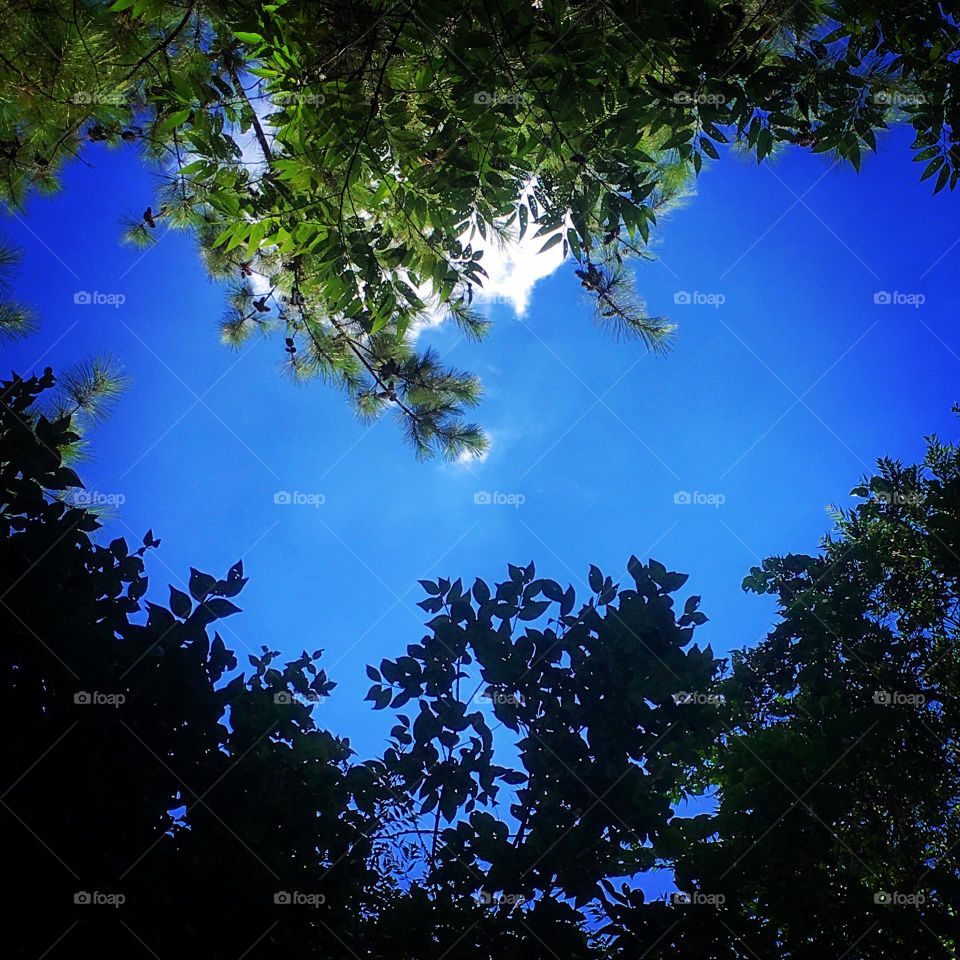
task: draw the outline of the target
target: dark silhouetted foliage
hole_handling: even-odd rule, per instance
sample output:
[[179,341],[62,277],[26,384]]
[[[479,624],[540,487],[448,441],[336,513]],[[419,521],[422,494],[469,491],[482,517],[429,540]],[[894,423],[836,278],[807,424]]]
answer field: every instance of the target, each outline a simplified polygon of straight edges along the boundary
[[[687,577],[631,557],[624,584],[590,568],[588,601],[528,566],[510,566],[504,582],[423,581],[428,631],[401,656],[368,666],[369,702],[394,717],[383,757],[361,761],[345,740],[317,727],[313,710],[336,686],[318,665],[319,650],[285,663],[266,645],[244,672],[216,630],[247,582],[239,561],[220,578],[195,570],[160,603],[147,600],[146,562],[159,541],[150,530],[134,550],[123,539],[98,543],[98,516],[74,504],[80,480],[62,458],[77,442],[72,412],[49,419],[40,404],[55,378],[45,375],[0,383],[0,607],[4,854],[9,883],[5,950],[19,960],[53,950],[102,957],[201,955],[216,960],[279,955],[406,960],[556,956],[578,960],[717,960],[903,957],[943,960],[956,957],[958,885],[957,612],[960,530],[960,450],[932,440],[925,465],[906,468],[890,461],[855,491],[865,502],[839,519],[820,556],[772,558],[750,573],[747,587],[779,596],[782,620],[758,647],[737,652],[729,668],[693,636],[706,620],[696,595],[674,603]],[[656,869],[672,871],[682,894],[647,901],[643,893]]]

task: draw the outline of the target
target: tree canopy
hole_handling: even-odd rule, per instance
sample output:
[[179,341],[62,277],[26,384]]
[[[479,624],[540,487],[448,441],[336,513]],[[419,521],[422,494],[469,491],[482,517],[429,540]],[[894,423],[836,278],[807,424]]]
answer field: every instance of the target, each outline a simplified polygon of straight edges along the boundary
[[756,954],[805,959],[825,955],[921,957],[956,957],[960,898],[957,734],[960,667],[957,645],[960,449],[932,437],[923,463],[907,466],[887,458],[851,492],[864,501],[851,511],[837,511],[837,528],[817,557],[790,555],[766,560],[743,581],[749,591],[776,595],[782,620],[761,644],[734,655],[731,675],[720,685],[727,700],[729,731],[703,771],[720,798],[716,816],[703,826],[716,840],[688,851],[678,871],[710,889],[727,890],[728,901],[750,906],[733,927]]
[[[960,689],[960,448],[932,436],[921,464],[880,459],[815,555],[769,557],[747,575],[744,589],[777,598],[778,622],[761,642],[718,658],[688,578],[650,557],[630,557],[621,577],[590,566],[585,597],[528,563],[509,563],[501,583],[448,575],[422,581],[425,632],[367,669],[366,706],[383,720],[384,747],[360,757],[348,737],[321,727],[322,703],[336,692],[321,655],[294,638],[272,639],[238,655],[230,626],[249,573],[239,560],[218,576],[194,568],[160,591],[147,575],[161,536],[102,541],[103,519],[78,498],[85,429],[117,397],[123,379],[107,358],[68,371],[0,380],[0,701],[4,838],[13,886],[5,946],[23,960],[57,948],[111,957],[196,951],[216,960],[279,954],[384,960],[561,956],[568,960],[863,960],[878,957],[956,960],[960,927],[958,700]],[[936,193],[960,181],[959,9],[957,4],[682,0],[678,2],[218,0],[8,0],[0,51],[0,196],[11,210],[58,185],[65,164],[91,162],[103,145],[134,148],[157,173],[160,187],[123,226],[126,240],[145,247],[171,228],[192,231],[209,274],[226,288],[221,338],[232,347],[267,333],[283,340],[283,371],[295,380],[322,378],[345,392],[363,418],[393,412],[418,456],[481,454],[488,440],[470,418],[481,384],[427,346],[429,325],[444,318],[478,341],[489,326],[479,302],[498,245],[525,242],[562,253],[594,306],[597,325],[660,352],[674,333],[669,318],[648,315],[630,262],[650,258],[654,226],[708,164],[733,151],[762,162],[780,149],[808,149],[857,168],[890,123],[913,126],[913,157]],[[0,337],[23,337],[33,319],[6,282],[18,253],[0,244]]]
[[100,143],[135,145],[160,172],[161,186],[128,223],[128,239],[148,244],[170,227],[193,230],[211,274],[230,284],[221,335],[231,344],[271,331],[284,340],[283,370],[295,379],[324,378],[347,392],[363,418],[394,411],[419,456],[478,454],[487,442],[480,427],[466,419],[481,392],[475,375],[449,368],[416,334],[433,317],[447,317],[476,339],[487,327],[475,301],[496,243],[528,235],[569,255],[601,325],[660,350],[672,334],[668,319],[649,316],[633,286],[629,257],[648,257],[651,229],[689,179],[730,144],[762,160],[782,146],[815,150],[857,167],[893,119],[913,125],[913,153],[938,191],[960,179],[956,51],[960,38],[957,4],[918,1],[878,3],[689,0],[657,3],[501,0],[366,2],[117,0],[113,3],[10,0],[0,49],[0,196],[19,205],[32,190],[55,190],[62,165]]

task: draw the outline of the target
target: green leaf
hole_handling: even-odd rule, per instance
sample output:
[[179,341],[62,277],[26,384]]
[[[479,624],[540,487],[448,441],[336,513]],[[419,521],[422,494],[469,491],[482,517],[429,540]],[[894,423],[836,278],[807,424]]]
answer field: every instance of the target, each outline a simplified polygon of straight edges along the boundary
[[945,165],[941,170],[936,183],[933,193],[935,194],[941,191],[945,186],[950,176],[950,167]]
[[944,158],[941,156],[937,156],[928,164],[920,178],[921,182],[931,177],[944,164]]
[[719,160],[719,154],[712,142],[706,136],[701,136],[699,141],[702,151],[715,160]]
[[561,242],[563,239],[562,233],[556,233],[546,241],[537,253],[541,254],[552,248]]
[[[193,110],[189,108],[175,112],[164,118],[159,128],[160,131],[167,132],[172,130],[178,127],[186,121]],[[194,164],[189,165],[194,167]]]

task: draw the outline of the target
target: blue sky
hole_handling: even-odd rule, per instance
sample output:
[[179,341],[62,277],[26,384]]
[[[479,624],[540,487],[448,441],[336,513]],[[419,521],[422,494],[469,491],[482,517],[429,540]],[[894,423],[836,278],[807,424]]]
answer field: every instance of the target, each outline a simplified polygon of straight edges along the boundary
[[[419,577],[504,578],[507,563],[536,561],[539,572],[584,589],[589,562],[620,579],[631,552],[691,574],[685,592],[701,594],[710,621],[697,635],[719,652],[754,643],[773,622],[770,600],[742,594],[739,584],[751,565],[767,554],[813,551],[828,526],[827,503],[849,504],[848,491],[878,455],[916,459],[929,432],[955,436],[951,407],[960,356],[953,278],[960,256],[956,197],[930,195],[907,151],[908,133],[893,132],[859,175],[799,150],[764,168],[728,157],[703,174],[689,203],[664,220],[657,235],[657,262],[638,265],[638,283],[653,313],[667,313],[680,324],[675,349],[665,358],[648,356],[639,345],[615,343],[596,330],[571,268],[539,281],[522,318],[506,302],[492,305],[493,334],[478,346],[443,326],[424,335],[452,363],[480,373],[487,389],[478,417],[494,437],[489,459],[472,465],[416,462],[389,420],[367,429],[354,418],[341,395],[319,384],[296,388],[278,375],[283,343],[260,340],[236,354],[217,342],[222,293],[206,279],[189,236],[171,233],[147,253],[120,246],[120,218],[152,203],[151,175],[131,152],[93,153],[93,167],[69,166],[60,196],[32,199],[23,218],[6,218],[3,232],[25,252],[17,287],[42,317],[40,333],[5,349],[5,368],[24,373],[110,351],[123,362],[133,382],[111,419],[93,433],[93,458],[81,469],[90,491],[125,499],[103,535],[138,539],[150,527],[163,542],[149,564],[153,593],[163,600],[168,581],[182,585],[191,565],[219,574],[241,556],[251,580],[239,601],[245,612],[223,623],[224,639],[242,654],[264,644],[288,654],[323,647],[327,670],[340,685],[317,720],[351,739],[363,755],[381,748],[387,719],[360,703],[368,685],[362,665],[398,654],[422,636]],[[123,295],[123,305],[73,303],[76,291]],[[312,503],[275,504],[279,491],[304,494]],[[880,291],[912,301],[875,304]],[[682,491],[703,502],[675,503]]]

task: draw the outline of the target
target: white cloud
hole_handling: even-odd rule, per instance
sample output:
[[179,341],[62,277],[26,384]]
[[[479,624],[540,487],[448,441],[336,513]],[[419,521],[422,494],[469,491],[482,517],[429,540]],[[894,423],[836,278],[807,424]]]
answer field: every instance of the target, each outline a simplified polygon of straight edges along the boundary
[[[489,276],[483,280],[483,287],[474,286],[474,304],[480,306],[505,303],[510,305],[518,317],[524,317],[536,282],[554,273],[563,262],[562,244],[558,244],[541,254],[538,252],[549,237],[534,237],[528,233],[522,240],[509,240],[503,243],[489,242],[482,247],[484,252],[481,264]],[[426,311],[426,316],[411,329],[415,337],[425,330],[440,326],[446,318],[446,310],[438,305]],[[416,290],[424,299],[428,299],[429,287],[425,285]],[[460,238],[465,245],[468,240],[469,231]]]
[[520,241],[507,243],[502,246],[488,244],[485,249],[482,265],[489,275],[482,288],[475,291],[475,299],[480,302],[509,302],[517,315],[522,317],[526,313],[533,289],[537,281],[551,275],[563,263],[562,244],[558,244],[542,254],[537,253],[548,238],[542,237],[533,238],[529,233]]
[[455,466],[466,468],[485,462],[489,456],[493,446],[493,436],[489,431],[485,431],[488,442],[486,449],[478,455],[468,451],[461,452],[452,462]]

